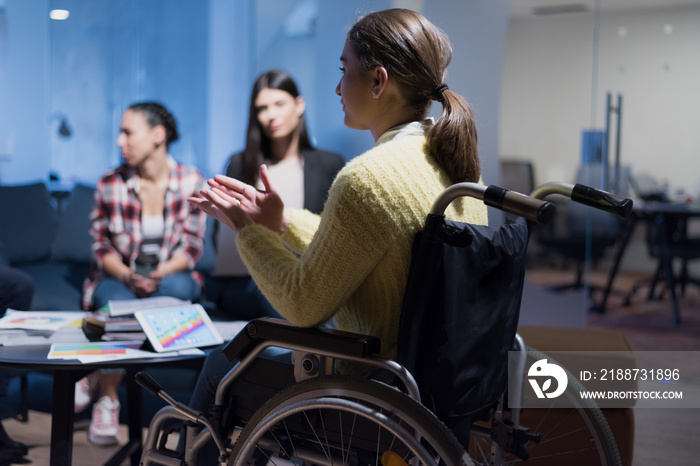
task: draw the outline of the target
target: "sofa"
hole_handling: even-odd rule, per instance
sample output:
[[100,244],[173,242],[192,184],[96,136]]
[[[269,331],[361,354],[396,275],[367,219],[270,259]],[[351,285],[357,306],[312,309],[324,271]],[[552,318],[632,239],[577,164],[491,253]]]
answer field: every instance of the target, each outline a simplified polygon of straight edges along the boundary
[[[82,284],[87,274],[91,259],[91,238],[89,234],[89,216],[93,203],[95,187],[79,183],[69,191],[50,191],[43,182],[23,185],[0,186],[0,264],[12,266],[29,274],[34,279],[35,289],[31,310],[51,311],[56,310],[81,311]],[[15,407],[28,398],[29,409],[50,412],[52,378],[50,374],[40,372],[28,374],[28,387],[22,390],[20,380],[14,379],[11,384],[9,402],[0,407],[0,417],[23,415],[7,408]],[[149,370],[177,400],[187,402],[197,374],[187,369],[166,369]],[[205,251],[196,268],[206,276],[214,268],[216,258],[211,240],[205,237]],[[145,391],[144,396],[144,423],[147,424],[156,409],[163,405],[160,399]],[[212,231],[213,219],[208,218],[207,233]],[[122,386],[119,393],[123,403],[125,394]],[[211,309],[210,303],[203,302],[206,308]]]
[[19,186],[0,186],[0,264],[8,265],[23,270],[31,276],[35,283],[35,293],[31,310],[80,310],[82,282],[87,274],[91,256],[88,226],[94,188],[84,185],[78,185],[63,199],[53,196],[42,182]]
[[[43,182],[16,186],[0,186],[0,264],[7,265],[23,270],[33,278],[35,285],[35,292],[31,310],[81,310],[82,283],[87,274],[91,258],[91,239],[89,233],[89,215],[93,205],[94,187],[78,183],[70,192],[63,191],[51,193]],[[205,253],[196,266],[205,276],[214,268],[215,254],[211,241],[207,239],[205,243]],[[208,228],[214,221],[209,219]]]

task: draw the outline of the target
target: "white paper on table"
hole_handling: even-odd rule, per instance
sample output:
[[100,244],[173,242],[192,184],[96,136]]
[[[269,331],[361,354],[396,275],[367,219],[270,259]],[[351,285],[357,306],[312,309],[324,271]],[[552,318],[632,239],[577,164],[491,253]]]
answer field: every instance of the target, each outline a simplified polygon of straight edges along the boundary
[[114,361],[130,359],[145,358],[152,358],[160,356],[156,353],[135,349],[127,348],[125,353],[121,354],[111,354],[88,356],[80,356],[76,358],[82,363],[85,364],[97,363],[109,361]]
[[4,317],[0,318],[0,329],[16,329],[39,330],[46,330],[55,331],[61,328],[72,325],[77,325],[84,317],[88,313],[80,311],[20,311],[8,309]]
[[26,331],[21,329],[2,329],[0,332],[0,346],[21,346],[40,345],[44,345],[49,343],[47,335],[30,334]]
[[81,326],[69,326],[68,327],[64,327],[54,332],[47,337],[47,343],[87,343],[91,341],[86,336]]
[[131,359],[150,358],[159,358],[171,356],[196,355],[204,354],[204,352],[198,349],[192,349],[162,353],[158,353],[128,348],[124,354],[92,356],[82,356],[77,358],[81,363],[88,364],[99,363],[109,361],[114,361]]
[[108,360],[112,360],[114,356],[118,356],[126,353],[128,349],[136,350],[142,345],[143,341],[121,341],[119,342],[92,342],[84,343],[80,342],[74,343],[69,342],[59,343],[53,343],[50,348],[47,359],[79,359],[80,357],[91,356],[108,357]]

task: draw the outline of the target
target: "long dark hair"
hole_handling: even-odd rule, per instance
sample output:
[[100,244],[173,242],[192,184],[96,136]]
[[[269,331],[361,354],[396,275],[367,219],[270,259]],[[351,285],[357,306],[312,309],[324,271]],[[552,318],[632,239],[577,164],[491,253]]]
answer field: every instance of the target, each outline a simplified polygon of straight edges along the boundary
[[480,165],[478,155],[476,125],[469,105],[463,97],[442,85],[448,65],[452,57],[452,48],[445,33],[416,11],[404,9],[390,9],[369,14],[358,20],[348,33],[347,38],[365,70],[372,70],[379,66],[384,67],[391,78],[396,80],[401,94],[413,112],[413,118],[417,120],[425,118],[433,100],[440,101],[444,107],[439,118],[426,134],[430,156],[447,172],[453,182],[469,181],[476,182],[480,177]]
[[168,151],[170,144],[180,139],[177,127],[177,123],[173,115],[166,107],[159,103],[155,102],[141,102],[135,103],[129,106],[129,110],[141,113],[145,117],[151,128],[161,125],[165,128],[166,134],[165,144]]
[[[255,105],[256,98],[261,91],[266,88],[285,91],[296,99],[300,94],[294,81],[286,72],[279,70],[270,70],[260,75],[255,81],[251,94],[246,144],[242,158],[241,181],[254,186],[257,181],[260,167],[264,162],[265,158],[270,155],[271,147],[270,138],[265,135],[258,120]],[[304,149],[312,149],[306,126],[305,117],[303,114],[299,120],[298,129],[299,153]]]

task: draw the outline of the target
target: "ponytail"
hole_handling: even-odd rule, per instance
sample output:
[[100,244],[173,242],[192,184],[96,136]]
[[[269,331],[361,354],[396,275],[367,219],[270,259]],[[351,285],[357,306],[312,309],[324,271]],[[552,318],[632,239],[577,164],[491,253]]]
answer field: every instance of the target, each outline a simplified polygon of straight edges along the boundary
[[429,155],[446,171],[453,183],[466,181],[473,182],[478,182],[480,178],[480,164],[478,154],[476,126],[471,109],[465,99],[446,87],[433,97],[443,104],[443,109],[439,118],[426,134],[429,151]]

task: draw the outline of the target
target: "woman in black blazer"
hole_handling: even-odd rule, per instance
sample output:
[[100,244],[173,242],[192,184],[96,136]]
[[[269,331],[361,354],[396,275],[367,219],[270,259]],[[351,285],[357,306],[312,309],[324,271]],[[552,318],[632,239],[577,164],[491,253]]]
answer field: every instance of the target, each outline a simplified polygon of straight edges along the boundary
[[[346,161],[339,154],[318,150],[312,146],[306,127],[305,116],[305,104],[293,79],[283,71],[273,70],[262,74],[255,81],[251,95],[249,120],[245,150],[231,155],[226,170],[226,175],[262,189],[259,179],[260,166],[265,164],[286,205],[306,209],[314,213],[321,213],[331,183]],[[216,303],[217,309],[229,319],[246,320],[261,316],[277,314],[257,288],[239,257],[235,242],[235,234],[228,228],[221,228],[217,223],[214,236],[217,253],[217,263],[211,279],[207,280],[206,291],[208,299]]]

